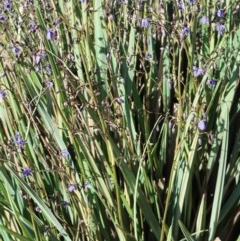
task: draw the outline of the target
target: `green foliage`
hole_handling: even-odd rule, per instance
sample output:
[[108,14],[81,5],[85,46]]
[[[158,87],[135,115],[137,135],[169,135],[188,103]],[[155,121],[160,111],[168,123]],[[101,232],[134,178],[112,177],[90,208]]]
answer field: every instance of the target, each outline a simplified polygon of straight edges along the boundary
[[239,7],[237,1],[167,1],[107,0],[89,1],[59,0],[55,2],[46,0],[14,1],[8,0],[0,5],[0,68],[2,73],[0,79],[0,211],[0,236],[4,241],[13,240],[98,240],[145,241],[210,240],[239,240],[240,180],[240,128],[239,75],[240,53],[239,48],[240,28]]

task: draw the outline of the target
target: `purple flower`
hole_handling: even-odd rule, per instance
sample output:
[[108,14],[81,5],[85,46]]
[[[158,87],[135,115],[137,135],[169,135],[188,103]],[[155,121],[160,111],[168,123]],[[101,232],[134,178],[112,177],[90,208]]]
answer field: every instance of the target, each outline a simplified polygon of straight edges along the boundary
[[201,24],[203,24],[204,25],[209,23],[209,18],[206,16],[202,16],[201,21],[200,19]]
[[47,32],[47,38],[48,40],[52,40],[55,36],[55,34],[53,29],[49,29]]
[[38,29],[38,25],[36,25],[32,20],[31,22],[30,20],[29,27],[28,31],[29,33],[34,32]]
[[49,64],[47,64],[45,68],[48,73],[51,73],[52,69],[51,70],[51,65]]
[[56,26],[60,24],[61,23],[61,19],[59,18],[57,19],[53,22],[54,27],[55,26]]
[[193,66],[193,73],[194,77],[197,77],[205,74],[205,72],[202,68],[198,68],[195,66]]
[[225,27],[224,24],[218,24],[217,27],[217,31],[219,35],[223,35],[225,31]]
[[53,81],[49,81],[45,83],[47,89],[48,88],[50,89],[53,88]]
[[37,65],[38,65],[43,55],[43,54],[39,52],[37,53],[33,56],[33,62]]
[[23,168],[22,175],[25,179],[26,177],[31,176],[33,175],[30,167],[28,167],[24,169]]
[[143,28],[147,28],[149,25],[149,19],[147,18],[143,18],[141,21],[141,27]]
[[218,9],[217,11],[217,15],[219,18],[223,18],[224,16],[224,10],[222,9]]
[[198,1],[196,0],[189,0],[189,5],[192,5],[196,3]]
[[207,81],[207,85],[210,87],[215,87],[217,83],[217,80],[215,79],[211,79]]
[[18,46],[14,46],[13,48],[13,52],[16,57],[19,57],[21,53],[21,51],[19,47]]
[[184,8],[184,3],[182,2],[181,2],[178,4],[178,8],[181,12]]
[[41,54],[37,54],[35,58],[35,62],[37,65],[40,61],[42,56]]
[[70,61],[74,61],[74,56],[73,55],[69,53],[67,56],[67,60]]
[[69,192],[73,192],[73,191],[77,190],[77,185],[71,184],[68,185],[68,190]]
[[148,59],[152,58],[152,53],[148,52],[146,54],[146,58]]
[[4,5],[4,9],[7,9],[5,10],[10,11],[12,7],[12,1],[9,0],[5,2]]
[[68,150],[64,149],[66,150],[62,150],[61,153],[62,157],[66,158],[69,154]]
[[5,98],[7,94],[5,90],[0,90],[0,100],[4,99]]
[[190,33],[190,29],[188,27],[184,27],[182,31],[182,35],[183,37],[188,35]]
[[115,99],[116,103],[120,105],[121,105],[125,102],[124,101],[122,98],[118,97],[116,98]]
[[0,14],[0,22],[3,23],[7,21],[7,17],[3,14]]
[[198,129],[201,131],[205,131],[206,129],[206,123],[207,125],[205,118],[204,120],[200,120],[198,123]]
[[16,139],[14,140],[14,144],[17,145],[22,148],[26,145],[27,141],[25,141],[23,140],[21,135],[18,133],[16,135]]
[[85,184],[85,189],[88,190],[86,189],[91,189],[92,187],[90,182],[88,180]]

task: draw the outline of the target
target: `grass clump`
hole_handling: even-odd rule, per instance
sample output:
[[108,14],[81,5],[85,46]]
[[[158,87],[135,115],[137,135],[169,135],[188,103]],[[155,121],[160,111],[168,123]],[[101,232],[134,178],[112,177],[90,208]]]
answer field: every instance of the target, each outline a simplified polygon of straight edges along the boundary
[[87,1],[59,0],[55,2],[43,0],[17,1],[5,0],[0,7],[1,76],[0,83],[0,145],[1,149],[0,186],[0,235],[3,240],[100,240],[142,241],[149,240],[239,240],[239,198],[240,192],[239,171],[240,127],[238,123],[239,115],[239,40],[240,36],[239,7],[237,1],[165,1]]

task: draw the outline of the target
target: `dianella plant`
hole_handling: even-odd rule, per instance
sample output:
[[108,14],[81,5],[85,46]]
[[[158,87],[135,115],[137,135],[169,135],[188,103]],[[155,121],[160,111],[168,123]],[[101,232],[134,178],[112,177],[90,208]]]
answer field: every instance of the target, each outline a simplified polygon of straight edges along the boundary
[[59,240],[70,241],[177,241],[181,240],[194,241],[239,241],[240,211],[240,85],[240,6],[238,1],[196,0],[20,0],[3,0],[0,4],[0,224],[0,238],[5,241]]

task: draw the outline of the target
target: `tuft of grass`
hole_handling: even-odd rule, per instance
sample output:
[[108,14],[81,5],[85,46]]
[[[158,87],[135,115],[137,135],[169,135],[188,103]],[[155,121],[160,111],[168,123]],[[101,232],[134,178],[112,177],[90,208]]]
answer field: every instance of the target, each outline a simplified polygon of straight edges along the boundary
[[168,241],[181,240],[239,240],[239,180],[240,150],[239,103],[239,75],[240,53],[239,48],[240,28],[239,7],[237,1],[165,1],[110,1],[106,0],[92,1],[37,1],[15,2],[8,0],[0,4],[0,151],[0,235],[3,240],[99,240],[143,241],[148,240]]

